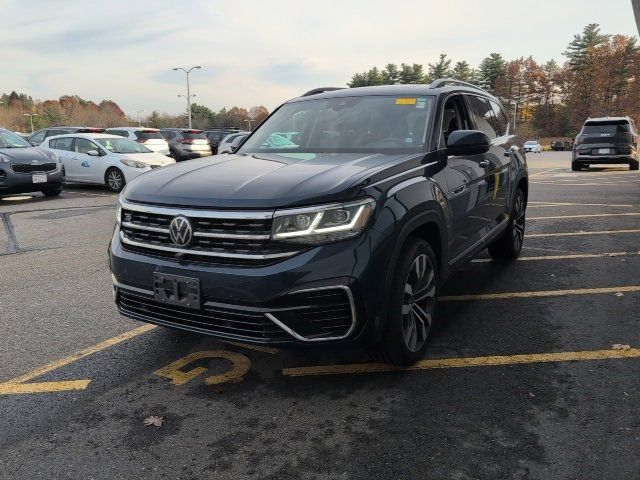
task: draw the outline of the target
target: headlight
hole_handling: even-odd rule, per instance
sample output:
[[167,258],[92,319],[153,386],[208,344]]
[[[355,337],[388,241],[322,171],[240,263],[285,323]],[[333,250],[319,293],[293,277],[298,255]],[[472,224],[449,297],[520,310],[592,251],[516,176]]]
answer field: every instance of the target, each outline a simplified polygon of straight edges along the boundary
[[49,153],[49,157],[55,162],[58,162],[59,158],[58,154],[57,154],[54,152],[47,152]]
[[127,159],[121,159],[120,162],[130,167],[143,169],[141,168],[147,168],[148,166],[146,163],[138,161]]
[[342,204],[336,204],[306,208],[276,211],[274,217],[272,231],[273,240],[290,241],[296,243],[314,244],[331,242],[357,236],[366,226],[373,212],[375,205],[375,200],[371,198]]

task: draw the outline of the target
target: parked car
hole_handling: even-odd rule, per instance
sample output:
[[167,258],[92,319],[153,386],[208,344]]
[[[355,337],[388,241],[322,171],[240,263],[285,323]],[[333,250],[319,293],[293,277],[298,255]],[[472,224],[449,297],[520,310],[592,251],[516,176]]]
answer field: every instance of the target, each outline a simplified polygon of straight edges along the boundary
[[106,133],[123,137],[137,142],[143,145],[149,149],[155,152],[170,156],[169,146],[167,141],[161,134],[159,129],[143,127],[114,127],[106,130]]
[[576,171],[594,164],[628,164],[631,170],[638,170],[640,162],[639,135],[634,120],[629,117],[605,117],[601,118],[590,118],[584,124],[581,131],[575,139],[572,157],[572,170]]
[[181,161],[208,156],[212,156],[212,150],[209,141],[202,130],[170,128],[165,129],[161,129],[161,133],[169,144],[170,156],[177,161]]
[[524,147],[525,153],[540,153],[544,150],[542,146],[539,142],[534,140],[531,140],[524,143]]
[[228,135],[233,133],[237,133],[241,131],[239,128],[233,127],[225,127],[223,128],[216,128],[208,129],[203,131],[204,134],[208,139],[210,143],[213,155],[217,155],[219,145],[222,139]]
[[52,137],[46,139],[42,146],[57,154],[64,165],[68,181],[81,183],[104,184],[111,190],[115,192],[120,192],[126,184],[136,177],[153,169],[174,164],[174,160],[164,155],[152,151],[143,145],[116,135],[102,134],[72,134]]
[[56,196],[61,193],[65,180],[64,168],[55,152],[47,152],[34,147],[23,138],[7,129],[0,128],[0,195],[36,192],[41,192],[48,197]]
[[554,141],[556,142],[551,142],[551,147],[553,151],[565,151],[570,150],[570,144],[569,142],[559,141]]
[[[495,259],[513,259],[519,256],[524,237],[528,182],[526,160],[511,140],[507,117],[497,97],[466,83],[443,79],[428,85],[401,85],[340,89],[316,89],[281,106],[246,139],[236,153],[216,161],[196,160],[149,173],[129,183],[120,197],[116,229],[110,242],[109,255],[116,304],[123,315],[135,319],[222,338],[265,344],[302,345],[364,342],[378,347],[387,362],[409,365],[423,357],[432,329],[440,287],[449,274],[486,248]],[[270,146],[272,137],[290,129],[300,133],[296,145]]]
[[251,133],[249,132],[239,132],[234,134],[226,135],[220,143],[218,149],[218,154],[224,154],[233,153],[237,148],[242,141]]
[[38,146],[42,144],[45,138],[58,135],[77,133],[105,133],[105,128],[86,127],[49,127],[38,130],[31,135],[28,140],[31,145]]

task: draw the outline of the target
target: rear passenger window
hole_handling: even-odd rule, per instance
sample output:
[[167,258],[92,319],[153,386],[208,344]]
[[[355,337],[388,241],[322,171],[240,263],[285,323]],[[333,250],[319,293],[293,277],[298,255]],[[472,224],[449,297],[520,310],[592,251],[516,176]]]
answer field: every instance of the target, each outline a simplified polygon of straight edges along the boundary
[[491,100],[488,100],[491,106],[494,114],[494,117],[496,122],[497,132],[499,136],[506,135],[508,132],[508,120],[503,110],[499,104]]
[[54,149],[72,151],[73,137],[66,137],[62,138],[54,139],[49,141],[49,147]]
[[471,113],[474,119],[476,129],[481,131],[487,135],[490,139],[494,139],[498,136],[496,131],[495,122],[493,115],[493,111],[488,101],[484,98],[473,95],[467,95],[471,109]]

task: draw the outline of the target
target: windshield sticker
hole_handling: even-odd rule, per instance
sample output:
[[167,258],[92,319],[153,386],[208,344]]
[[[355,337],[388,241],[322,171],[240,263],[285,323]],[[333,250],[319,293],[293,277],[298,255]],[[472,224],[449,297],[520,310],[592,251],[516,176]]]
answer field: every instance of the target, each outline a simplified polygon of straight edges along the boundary
[[416,105],[417,99],[415,98],[397,98],[395,103],[397,104],[395,105]]
[[415,107],[419,109],[424,109],[426,105],[426,98],[418,98],[416,102]]

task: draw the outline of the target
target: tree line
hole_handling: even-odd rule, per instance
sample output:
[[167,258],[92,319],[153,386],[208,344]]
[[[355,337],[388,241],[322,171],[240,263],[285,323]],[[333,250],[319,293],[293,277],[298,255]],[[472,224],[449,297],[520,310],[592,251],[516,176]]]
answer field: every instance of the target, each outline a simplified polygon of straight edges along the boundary
[[603,34],[598,24],[588,24],[580,34],[576,34],[563,53],[566,60],[561,66],[554,60],[539,63],[531,57],[508,60],[498,53],[491,53],[474,69],[465,60],[454,62],[443,52],[435,62],[427,64],[426,68],[420,64],[387,64],[384,68],[373,67],[365,72],[355,74],[348,83],[349,87],[391,84],[406,84],[429,83],[438,78],[454,78],[480,86],[500,98],[512,122],[516,124],[516,133],[523,137],[574,137],[587,117],[628,115],[640,122],[640,48],[635,37],[620,35]]
[[[38,101],[25,94],[13,92],[0,95],[0,126],[16,131],[29,132],[31,127],[29,114],[37,114],[32,117],[34,130],[51,126],[90,126],[104,128],[122,126],[138,126],[138,118],[129,118],[118,104],[110,100],[103,100],[98,103],[83,99],[76,95],[65,95],[56,100]],[[269,115],[269,111],[263,106],[258,106],[247,109],[235,106],[229,109],[223,108],[216,112],[205,106],[193,103],[191,106],[193,127],[202,129],[216,127],[235,127],[243,129],[253,128]],[[144,126],[157,128],[176,127],[187,127],[187,113],[175,115],[153,111],[150,115],[141,117],[140,121]]]

